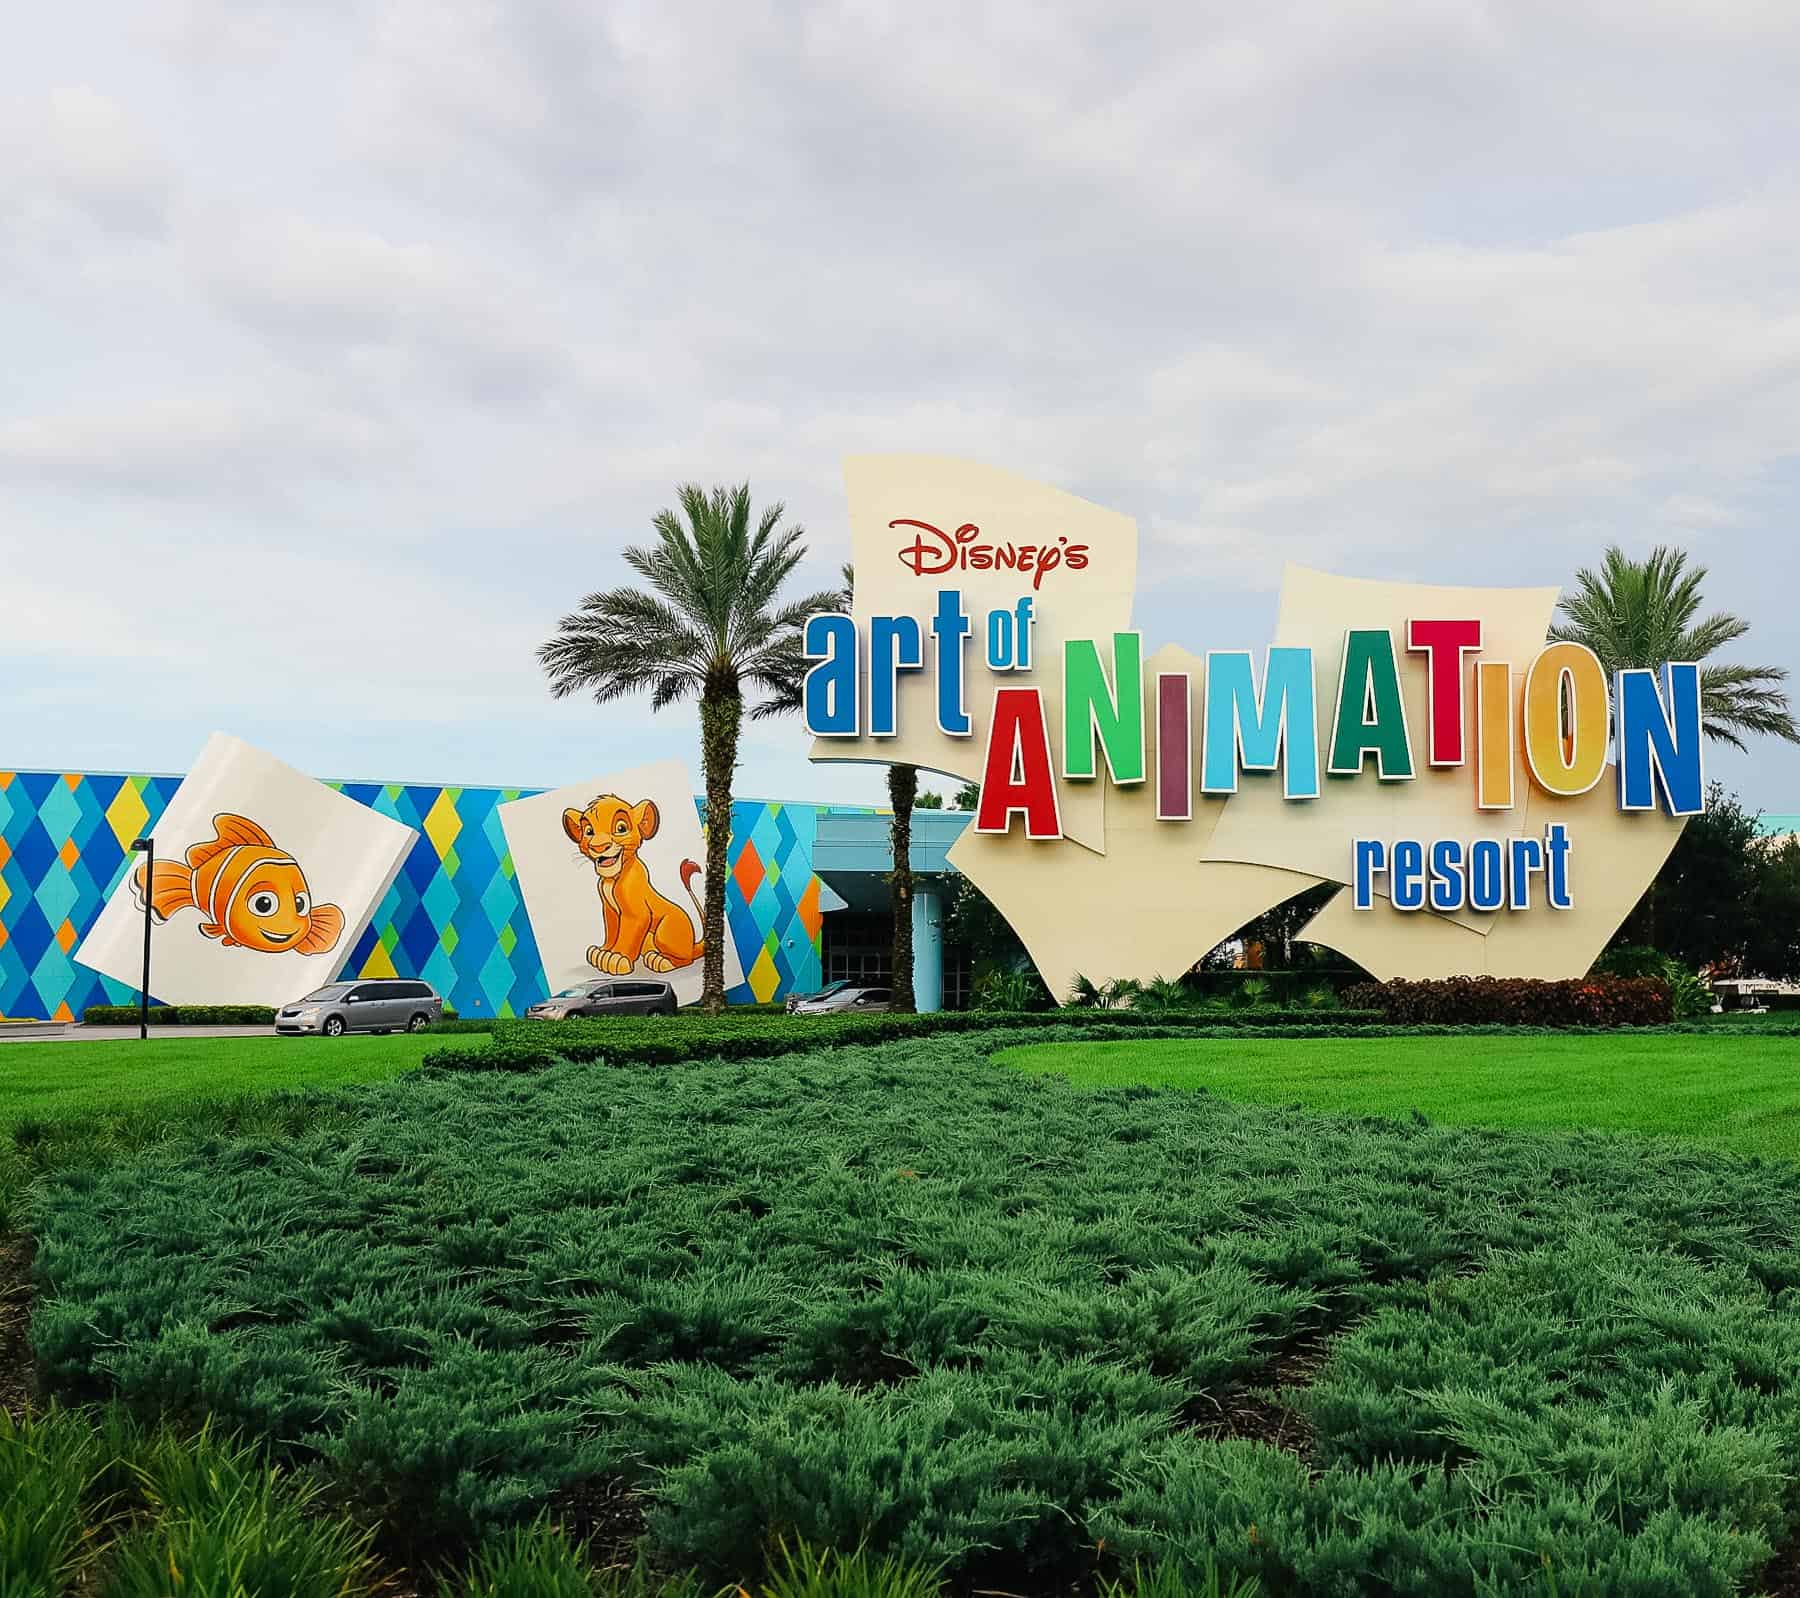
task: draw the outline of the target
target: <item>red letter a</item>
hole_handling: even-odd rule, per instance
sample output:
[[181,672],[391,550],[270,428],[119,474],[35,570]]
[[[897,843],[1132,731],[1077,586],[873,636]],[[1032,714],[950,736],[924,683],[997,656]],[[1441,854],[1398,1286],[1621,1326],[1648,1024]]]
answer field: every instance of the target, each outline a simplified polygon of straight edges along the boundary
[[1028,839],[1051,840],[1062,837],[1054,776],[1040,691],[1034,688],[998,688],[995,693],[975,828],[976,832],[1005,834],[1015,811],[1024,813]]

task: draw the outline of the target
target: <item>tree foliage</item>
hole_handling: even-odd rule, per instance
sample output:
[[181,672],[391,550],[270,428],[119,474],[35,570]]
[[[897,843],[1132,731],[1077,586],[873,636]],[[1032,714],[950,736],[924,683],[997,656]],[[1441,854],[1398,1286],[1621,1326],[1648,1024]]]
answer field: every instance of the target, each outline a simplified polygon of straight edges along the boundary
[[1021,940],[1005,917],[968,877],[959,873],[947,880],[944,919],[944,941],[967,951],[977,966],[1005,968],[1030,967],[1029,957]]
[[1324,883],[1305,890],[1261,913],[1205,955],[1198,965],[1207,970],[1231,969],[1238,961],[1237,945],[1260,947],[1260,969],[1289,970],[1342,958],[1327,954],[1320,946],[1301,941],[1300,933],[1340,889],[1334,884]]
[[786,508],[778,502],[754,514],[749,484],[706,490],[691,482],[678,489],[679,512],[664,508],[653,520],[654,541],[625,548],[623,558],[644,584],[590,592],[537,652],[555,698],[586,692],[600,705],[634,693],[648,693],[653,711],[690,697],[699,701],[707,819],[703,1002],[715,1012],[724,1002],[725,893],[733,775],[747,687],[763,694],[748,710],[753,719],[797,708],[805,667],[800,633],[808,613],[837,608],[835,592],[784,602],[780,594],[807,551],[801,526],[781,526]]
[[1777,843],[1765,841],[1759,845],[1760,865],[1740,951],[1745,969],[1754,974],[1783,979],[1800,979],[1800,840],[1791,835]]
[[1613,942],[1615,948],[1644,943],[1690,968],[1710,967],[1718,971],[1780,979],[1800,977],[1800,845],[1791,838],[1778,842],[1761,835],[1758,814],[1748,809],[1717,781],[1709,785],[1705,812],[1689,819],[1661,871]]
[[1581,643],[1594,651],[1609,675],[1622,668],[1656,668],[1668,662],[1701,662],[1702,713],[1706,735],[1743,750],[1746,736],[1769,735],[1800,743],[1800,737],[1784,686],[1789,673],[1782,667],[1715,663],[1710,657],[1747,634],[1750,624],[1735,615],[1719,611],[1698,619],[1707,567],[1689,564],[1685,551],[1657,545],[1643,561],[1630,559],[1618,546],[1609,546],[1598,569],[1583,568],[1559,606],[1563,619],[1551,627],[1551,639]]
[[1699,966],[1729,959],[1740,942],[1761,863],[1756,816],[1716,782],[1709,785],[1705,812],[1690,818],[1663,866],[1620,939],[1648,943],[1687,964]]

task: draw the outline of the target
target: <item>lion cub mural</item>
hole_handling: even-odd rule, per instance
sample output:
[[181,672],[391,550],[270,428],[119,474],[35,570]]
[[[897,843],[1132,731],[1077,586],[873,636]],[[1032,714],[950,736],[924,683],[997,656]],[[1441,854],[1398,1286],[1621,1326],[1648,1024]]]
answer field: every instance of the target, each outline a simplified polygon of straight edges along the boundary
[[582,809],[564,809],[563,829],[594,867],[606,934],[604,944],[587,948],[587,962],[603,974],[624,975],[640,960],[648,970],[664,974],[700,961],[704,951],[704,913],[691,881],[702,870],[696,861],[684,858],[679,868],[682,884],[694,906],[694,915],[656,889],[639,855],[642,844],[656,835],[660,824],[658,808],[650,798],[633,805],[613,794],[602,794]]

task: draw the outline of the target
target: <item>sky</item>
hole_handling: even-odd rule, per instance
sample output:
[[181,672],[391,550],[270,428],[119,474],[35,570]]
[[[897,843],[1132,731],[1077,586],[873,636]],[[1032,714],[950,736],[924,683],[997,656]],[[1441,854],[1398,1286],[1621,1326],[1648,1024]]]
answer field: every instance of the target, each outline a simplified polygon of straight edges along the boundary
[[[583,594],[627,579],[621,556],[683,481],[748,482],[809,533],[800,591],[830,585],[849,548],[840,458],[881,449],[962,454],[1052,483],[1137,518],[1147,647],[1263,648],[1284,561],[1416,582],[1565,583],[1609,544],[1677,543],[1708,567],[1707,601],[1752,623],[1733,659],[1800,667],[1800,6],[1744,0],[1351,0],[1342,4],[848,4],[182,0],[67,3],[11,19],[0,79],[0,766],[183,771],[212,729],[231,731],[320,776],[548,787],[658,757],[700,762],[693,712],[550,699],[533,651]],[[873,768],[811,767],[793,719],[751,727],[736,780],[742,795],[877,801]],[[1764,743],[1743,757],[1713,748],[1708,768],[1757,808],[1800,812],[1800,748]]]

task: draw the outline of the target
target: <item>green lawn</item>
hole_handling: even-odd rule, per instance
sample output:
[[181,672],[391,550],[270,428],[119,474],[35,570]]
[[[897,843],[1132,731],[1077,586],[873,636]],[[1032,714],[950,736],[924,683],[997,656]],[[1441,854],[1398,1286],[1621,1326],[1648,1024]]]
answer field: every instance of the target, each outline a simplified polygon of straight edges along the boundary
[[1007,1049],[997,1058],[1018,1070],[1063,1075],[1077,1086],[1108,1087],[1130,1084],[1206,1089],[1229,1099],[1304,1105],[1318,1110],[1404,1115],[1415,1109],[1442,1122],[1525,1128],[1595,1128],[1664,1135],[1744,1154],[1800,1159],[1800,1045],[1794,1039],[1739,1035],[1383,1037],[1293,1041],[1219,1038],[1028,1044]]
[[60,1118],[102,1112],[174,1108],[194,1102],[288,1088],[324,1087],[388,1078],[414,1066],[434,1047],[485,1044],[485,1035],[399,1035],[304,1039],[269,1036],[130,1039],[113,1041],[12,1043],[0,1047],[0,1129],[26,1118]]

